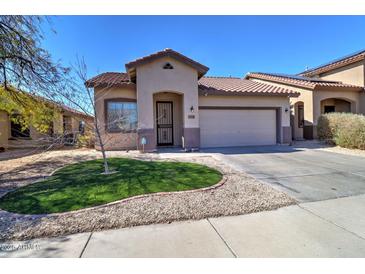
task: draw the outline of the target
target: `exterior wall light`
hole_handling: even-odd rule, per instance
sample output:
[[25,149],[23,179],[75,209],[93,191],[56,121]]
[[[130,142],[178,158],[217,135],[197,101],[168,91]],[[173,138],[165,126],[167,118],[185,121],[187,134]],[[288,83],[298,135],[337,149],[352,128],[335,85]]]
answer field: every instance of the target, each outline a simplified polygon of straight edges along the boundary
[[195,107],[191,106],[190,110],[193,114],[194,112],[194,108]]

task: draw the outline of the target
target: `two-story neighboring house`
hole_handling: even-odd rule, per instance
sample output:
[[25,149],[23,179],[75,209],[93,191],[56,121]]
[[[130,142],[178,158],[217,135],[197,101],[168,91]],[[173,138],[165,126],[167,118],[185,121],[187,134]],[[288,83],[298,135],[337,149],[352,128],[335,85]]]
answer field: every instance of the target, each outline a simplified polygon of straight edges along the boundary
[[365,95],[364,91],[365,83],[365,50],[340,58],[332,61],[323,65],[307,70],[296,75],[292,75],[269,73],[247,73],[246,79],[272,84],[281,87],[287,87],[300,93],[300,96],[290,99],[292,110],[292,119],[291,123],[292,129],[292,134],[294,139],[311,139],[316,138],[316,127],[318,118],[322,113],[337,112],[347,112],[365,114]]

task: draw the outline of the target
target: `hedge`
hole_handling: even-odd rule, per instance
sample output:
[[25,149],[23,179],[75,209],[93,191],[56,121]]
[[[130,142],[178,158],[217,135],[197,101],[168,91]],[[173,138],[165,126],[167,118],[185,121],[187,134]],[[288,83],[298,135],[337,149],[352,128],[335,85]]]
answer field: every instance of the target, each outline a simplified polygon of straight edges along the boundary
[[337,145],[342,147],[349,148],[361,149],[365,150],[365,116],[363,115],[348,113],[328,113],[320,116],[318,120],[317,129],[317,134],[319,139],[327,141],[329,143]]

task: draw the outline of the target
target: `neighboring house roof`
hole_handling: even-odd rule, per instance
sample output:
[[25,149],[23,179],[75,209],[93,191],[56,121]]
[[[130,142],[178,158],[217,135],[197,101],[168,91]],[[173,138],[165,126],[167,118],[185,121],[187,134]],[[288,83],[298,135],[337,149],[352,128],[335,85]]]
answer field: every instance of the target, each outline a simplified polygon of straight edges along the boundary
[[80,111],[74,109],[63,104],[53,102],[56,106],[60,108],[64,111],[70,112],[71,113],[77,116],[80,116],[87,119],[92,120],[94,119],[94,116],[90,115]]
[[163,50],[149,55],[144,57],[139,58],[126,64],[125,66],[127,71],[129,72],[137,67],[141,65],[146,64],[163,57],[170,57],[178,60],[194,68],[198,71],[199,78],[203,76],[210,69],[200,63],[193,60],[185,56],[180,53],[168,48],[167,48]]
[[311,69],[310,69],[297,74],[299,75],[306,76],[312,76],[327,72],[347,65],[352,64],[365,59],[365,50],[362,50],[331,61]]
[[115,87],[122,86],[130,84],[134,84],[130,81],[128,74],[127,73],[113,72],[105,72],[90,79],[86,81],[85,85],[90,88],[91,87],[111,87],[111,86]]
[[24,94],[31,97],[32,98],[37,101],[41,101],[48,105],[48,107],[60,108],[62,111],[66,111],[78,116],[82,116],[84,118],[92,120],[94,119],[94,116],[90,115],[70,107],[63,104],[50,99],[44,97],[37,94],[28,92],[18,89],[11,87],[12,91]]
[[332,81],[314,78],[310,78],[302,76],[297,75],[293,75],[272,73],[266,73],[257,72],[253,73],[248,73],[245,77],[246,80],[251,78],[264,80],[281,84],[289,85],[291,86],[315,90],[332,89],[336,89],[340,88],[343,90],[360,91],[364,89],[363,87],[344,83],[337,81]]
[[268,84],[245,79],[240,78],[226,77],[202,77],[199,81],[199,91],[201,95],[207,94],[215,95],[213,94],[220,95],[267,95],[271,96],[280,95],[284,95],[293,97],[297,97],[301,93],[293,91],[289,89],[276,86]]

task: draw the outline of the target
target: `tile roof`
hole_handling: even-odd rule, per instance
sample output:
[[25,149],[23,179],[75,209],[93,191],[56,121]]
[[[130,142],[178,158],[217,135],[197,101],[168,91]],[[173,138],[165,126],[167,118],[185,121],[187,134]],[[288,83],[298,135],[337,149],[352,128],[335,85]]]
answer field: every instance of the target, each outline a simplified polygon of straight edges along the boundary
[[284,74],[268,73],[264,73],[257,72],[253,73],[248,73],[245,78],[248,79],[252,78],[256,79],[260,79],[269,81],[293,86],[302,88],[306,88],[314,90],[315,89],[331,89],[338,88],[350,90],[363,90],[364,88],[359,86],[348,84],[343,83],[338,81],[329,81],[321,79],[304,77],[305,76],[291,75]]
[[299,96],[299,93],[286,88],[284,88],[268,84],[240,78],[226,77],[202,77],[199,81],[199,91],[200,95],[208,94],[225,95],[268,95],[272,96],[277,95],[283,95],[290,96],[294,97]]
[[338,68],[357,62],[365,59],[365,50],[362,50],[351,54],[331,61],[311,69],[310,69],[297,74],[299,75],[306,76],[312,76],[327,72],[332,70]]
[[[266,95],[279,95],[298,96],[300,94],[289,89],[279,87],[264,83],[255,82],[255,81],[232,77],[202,77],[198,82],[200,94],[234,95],[247,95],[251,94]],[[99,86],[108,87],[132,84],[129,80],[126,73],[108,72],[99,75],[87,81],[87,87],[101,87]]]
[[115,72],[107,72],[100,74],[86,81],[85,85],[88,87],[102,87],[121,86],[132,84],[127,73]]
[[167,48],[163,50],[149,55],[144,57],[139,58],[126,64],[125,66],[127,71],[128,71],[140,65],[148,63],[162,57],[171,57],[176,59],[196,69],[197,69],[198,73],[199,73],[199,77],[202,77],[209,69],[209,68],[185,56],[178,52],[168,48]]

